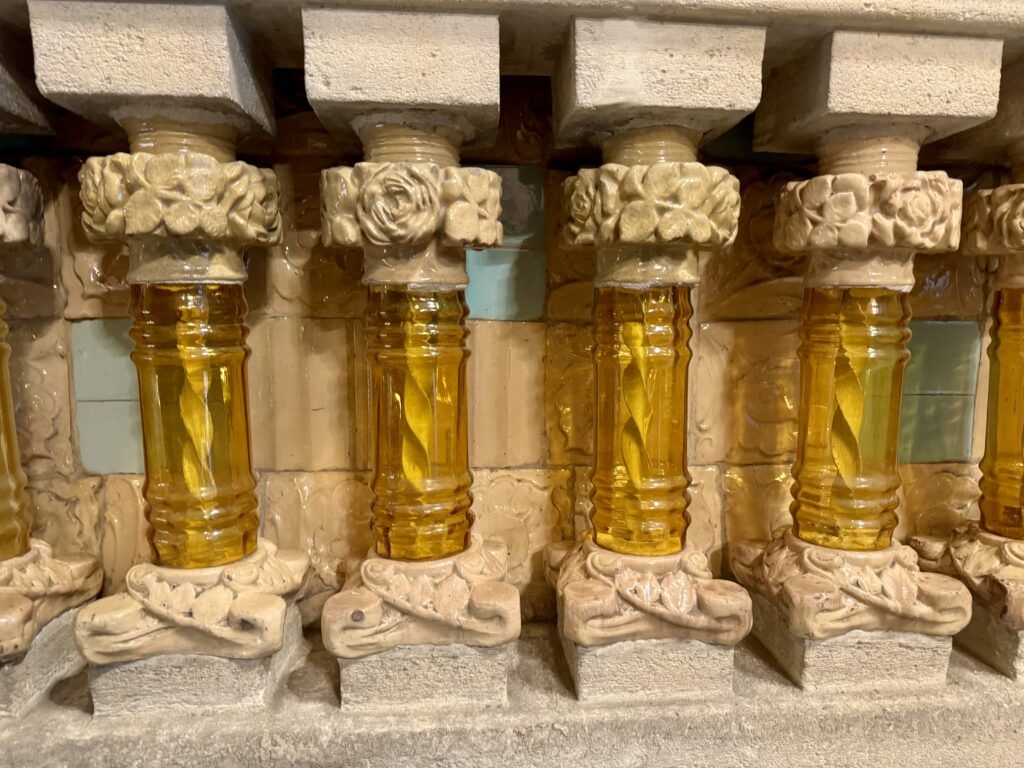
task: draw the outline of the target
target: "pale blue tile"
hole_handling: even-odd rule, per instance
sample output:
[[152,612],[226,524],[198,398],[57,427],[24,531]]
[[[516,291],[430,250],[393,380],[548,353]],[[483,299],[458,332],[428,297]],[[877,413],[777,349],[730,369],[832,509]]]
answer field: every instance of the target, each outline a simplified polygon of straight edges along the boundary
[[81,456],[85,472],[92,474],[127,473],[140,474],[144,472],[144,460],[139,403],[124,400],[120,401],[95,402],[78,401],[76,416]]
[[536,320],[542,317],[544,309],[546,278],[546,261],[544,250],[519,250],[502,248],[467,252],[467,268],[469,275],[469,286],[467,290],[467,299],[470,317],[480,319],[518,321]]
[[502,194],[501,198],[502,210],[501,220],[504,229],[503,246],[529,246],[542,247],[544,243],[544,194],[543,171],[539,166],[485,166],[502,177]]
[[910,322],[912,337],[909,345],[911,356],[905,372],[904,394],[966,394],[971,395],[975,393],[981,344],[980,330],[976,322],[968,321],[934,321],[923,320]]
[[71,347],[76,399],[80,401],[125,401],[138,399],[138,388],[135,368],[130,358],[133,344],[127,334],[132,320],[119,318],[76,321],[71,324]]
[[971,452],[974,402],[973,395],[933,395],[905,394],[902,401],[899,458],[900,463],[928,463],[970,460]]

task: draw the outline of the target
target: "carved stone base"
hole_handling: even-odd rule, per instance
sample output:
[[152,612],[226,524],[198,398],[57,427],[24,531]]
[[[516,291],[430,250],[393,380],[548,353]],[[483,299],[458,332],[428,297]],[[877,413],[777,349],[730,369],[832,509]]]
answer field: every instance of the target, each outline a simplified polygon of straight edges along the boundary
[[735,583],[713,578],[704,553],[687,550],[677,554],[653,557],[629,556],[605,550],[588,538],[578,545],[568,542],[551,545],[545,552],[547,578],[556,585],[559,613],[559,625],[564,639],[579,646],[595,647],[626,640],[691,639],[726,646],[736,645],[751,629],[751,603],[746,591]]
[[85,666],[85,659],[79,654],[74,641],[74,623],[79,609],[73,607],[49,622],[38,632],[27,652],[18,659],[0,665],[0,716],[19,717],[45,697],[56,683],[74,675]]
[[733,690],[734,648],[692,640],[673,638],[654,640],[622,640],[609,645],[592,647],[579,646],[562,636],[562,644],[579,701],[584,703],[659,704],[698,698],[702,699],[732,696]]
[[482,647],[500,646],[517,638],[520,631],[520,601],[518,589],[505,582],[507,554],[504,548],[491,542],[483,542],[475,535],[466,551],[441,560],[412,562],[388,560],[371,553],[341,591],[326,602],[320,624],[326,648],[340,658],[355,659],[401,646],[458,644]]
[[172,716],[179,713],[224,709],[234,711],[256,710],[268,706],[286,682],[289,674],[302,663],[310,647],[303,637],[300,613],[297,607],[289,605],[285,619],[280,650],[269,656],[252,659],[234,659],[192,654],[166,654],[137,661],[90,667],[88,680],[96,716],[132,716],[146,712],[160,712]]
[[514,655],[514,644],[508,643],[494,648],[480,648],[458,644],[405,646],[357,659],[340,659],[340,701],[342,709],[356,711],[405,711],[409,709],[424,708],[434,711],[463,707],[475,710],[484,707],[505,707],[508,702],[507,691],[509,668]]
[[919,570],[916,551],[895,541],[885,550],[870,552],[841,551],[811,544],[794,537],[789,528],[780,528],[770,541],[741,541],[730,546],[730,565],[738,581],[769,600],[780,612],[789,632],[797,637],[816,640],[835,638],[854,630],[908,632],[939,636],[953,636],[969,622],[971,602],[967,589],[955,579]]
[[95,596],[102,586],[103,574],[97,559],[88,555],[77,555],[54,557],[50,545],[43,541],[31,539],[29,551],[20,556],[0,561],[0,663],[16,659],[27,652],[36,634],[57,616]]
[[83,655],[95,665],[134,661],[164,654],[197,654],[237,659],[260,659],[278,652],[284,640],[286,610],[300,595],[308,565],[308,556],[295,550],[278,550],[274,543],[260,538],[255,553],[229,565],[198,569],[176,569],[147,564],[134,566],[126,576],[127,592],[99,600],[81,611],[76,627],[76,640]]
[[944,686],[952,644],[951,638],[910,632],[852,630],[828,639],[815,640],[793,634],[788,623],[788,617],[779,610],[777,603],[757,593],[753,593],[754,617],[754,635],[766,648],[791,680],[805,690],[828,692],[842,692],[920,689]]
[[971,621],[965,629],[956,636],[955,641],[957,645],[983,661],[1001,673],[1024,685],[1024,632],[1011,627],[1001,618],[994,614],[987,604],[975,598]]

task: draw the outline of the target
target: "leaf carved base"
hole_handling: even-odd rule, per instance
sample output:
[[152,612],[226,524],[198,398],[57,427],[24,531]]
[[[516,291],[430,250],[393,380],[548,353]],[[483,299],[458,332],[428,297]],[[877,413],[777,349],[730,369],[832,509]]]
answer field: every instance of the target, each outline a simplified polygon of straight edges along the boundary
[[238,659],[255,659],[270,656],[282,647],[287,606],[300,598],[308,567],[308,556],[296,550],[278,550],[274,543],[261,538],[254,554],[228,565],[196,569],[169,568],[150,564],[136,565],[126,576],[127,592],[104,598],[81,610],[76,625],[76,642],[85,659],[96,665],[133,661],[164,654],[196,654]]
[[49,544],[32,538],[29,551],[20,556],[0,561],[0,663],[16,660],[27,652],[34,637],[49,622],[64,612],[94,597],[102,587],[103,573],[96,558],[85,554],[55,557]]
[[910,545],[917,551],[923,569],[954,577],[966,584],[975,597],[1012,630],[1024,631],[1024,542],[1007,538],[981,530],[975,523],[956,528],[949,537],[916,536],[911,538]]
[[545,553],[548,580],[556,586],[560,628],[565,639],[584,647],[601,646],[627,640],[692,639],[719,645],[734,646],[747,635],[752,625],[751,599],[744,589],[735,583],[714,578],[702,552],[684,550],[679,554],[651,557],[625,555],[605,550],[588,538],[581,543],[563,542],[549,546]]
[[886,549],[878,551],[845,551],[818,546],[799,539],[786,527],[777,530],[770,541],[741,541],[730,546],[731,568],[738,581],[771,601],[784,616],[792,635],[814,640],[822,640],[840,636],[852,630],[916,632],[929,635],[950,636],[960,631],[970,621],[971,597],[964,585],[946,576],[920,571],[916,552],[908,546],[894,542]]
[[425,644],[440,645],[459,644],[484,647],[499,646],[518,638],[521,623],[519,591],[506,581],[507,554],[504,548],[473,535],[469,548],[457,555],[433,561],[392,561],[371,553],[341,591],[326,602],[320,623],[325,646],[338,657],[352,659],[382,652],[396,647]]

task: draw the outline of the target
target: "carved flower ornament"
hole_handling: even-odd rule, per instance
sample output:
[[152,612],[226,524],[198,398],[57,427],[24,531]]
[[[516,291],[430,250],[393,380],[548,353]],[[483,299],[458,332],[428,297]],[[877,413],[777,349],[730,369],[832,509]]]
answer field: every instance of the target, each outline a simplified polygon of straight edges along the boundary
[[42,240],[42,225],[41,221],[42,205],[41,191],[35,177],[26,171],[6,165],[0,165],[0,243],[11,245],[39,245]]
[[965,252],[978,254],[1024,252],[1024,184],[1012,184],[977,192],[970,196],[966,207],[965,236]]

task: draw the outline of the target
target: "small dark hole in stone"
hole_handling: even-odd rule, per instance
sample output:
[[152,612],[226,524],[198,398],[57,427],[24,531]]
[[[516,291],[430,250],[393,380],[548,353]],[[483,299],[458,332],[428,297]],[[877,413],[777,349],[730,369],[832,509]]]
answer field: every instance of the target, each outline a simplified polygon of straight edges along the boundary
[[255,625],[245,620],[241,620],[239,626],[242,631],[250,631],[254,629]]
[[362,622],[364,618],[364,612],[360,610],[357,610],[352,613],[352,620],[355,622]]

